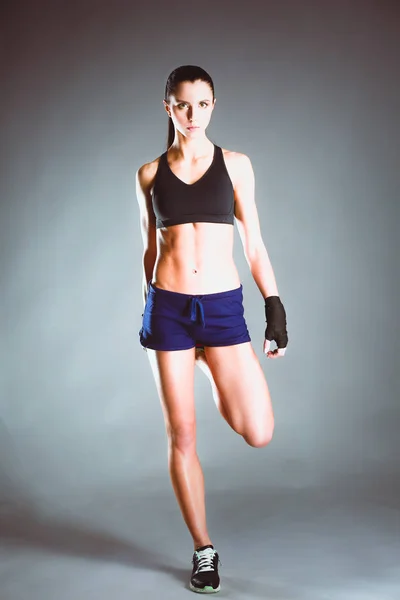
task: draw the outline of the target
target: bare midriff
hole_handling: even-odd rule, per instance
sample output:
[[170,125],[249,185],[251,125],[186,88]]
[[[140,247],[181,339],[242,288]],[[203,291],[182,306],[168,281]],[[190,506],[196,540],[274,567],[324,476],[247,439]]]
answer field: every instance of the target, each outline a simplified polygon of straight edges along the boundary
[[153,286],[176,292],[194,295],[208,294],[236,289],[240,286],[240,278],[233,257],[234,228],[231,224],[209,223],[187,223],[157,230],[157,257],[154,267],[152,280]]

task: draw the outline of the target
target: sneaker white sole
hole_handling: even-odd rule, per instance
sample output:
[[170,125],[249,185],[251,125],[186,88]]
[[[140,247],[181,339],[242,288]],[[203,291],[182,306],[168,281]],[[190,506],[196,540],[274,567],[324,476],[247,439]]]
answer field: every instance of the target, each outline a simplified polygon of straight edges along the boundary
[[211,593],[216,593],[220,591],[221,587],[219,584],[217,588],[213,588],[212,586],[206,586],[203,588],[199,588],[195,587],[190,581],[190,589],[195,592],[198,593],[210,594]]

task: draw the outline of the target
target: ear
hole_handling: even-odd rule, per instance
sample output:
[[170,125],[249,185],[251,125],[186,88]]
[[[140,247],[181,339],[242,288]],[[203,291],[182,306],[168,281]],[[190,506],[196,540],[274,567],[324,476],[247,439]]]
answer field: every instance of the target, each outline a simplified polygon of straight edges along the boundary
[[168,114],[169,117],[170,115],[170,110],[168,104],[165,100],[161,101],[163,102],[165,109]]

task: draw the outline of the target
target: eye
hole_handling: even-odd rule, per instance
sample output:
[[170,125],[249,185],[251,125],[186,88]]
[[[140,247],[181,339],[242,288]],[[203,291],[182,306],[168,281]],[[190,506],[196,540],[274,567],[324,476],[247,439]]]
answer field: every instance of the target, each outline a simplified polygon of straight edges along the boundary
[[[177,106],[178,109],[181,109],[187,106],[187,103],[179,103]],[[209,104],[206,102],[201,102],[200,104],[204,107],[202,108],[207,108]]]

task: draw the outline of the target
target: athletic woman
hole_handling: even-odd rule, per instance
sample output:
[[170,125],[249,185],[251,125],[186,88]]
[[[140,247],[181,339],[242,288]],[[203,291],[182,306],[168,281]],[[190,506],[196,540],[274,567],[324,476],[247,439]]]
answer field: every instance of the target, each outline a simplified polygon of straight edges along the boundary
[[[263,351],[272,360],[284,356],[288,340],[285,310],[279,296],[274,273],[262,238],[254,194],[255,185],[252,165],[247,155],[221,148],[207,138],[206,130],[216,103],[213,81],[207,72],[199,67],[187,65],[175,69],[168,78],[163,103],[169,118],[167,150],[155,160],[140,167],[136,174],[136,190],[140,213],[143,242],[143,278],[144,312],[139,336],[141,345],[147,352],[164,416],[168,442],[168,465],[173,488],[184,520],[193,539],[194,549],[190,587],[195,592],[210,593],[220,591],[218,567],[219,557],[207,530],[203,472],[197,455],[194,389],[195,363],[208,375],[218,409],[231,428],[253,447],[264,447],[271,441],[274,427],[274,419],[269,390],[261,365],[253,348],[244,317],[242,285],[233,258],[234,223],[236,222],[247,263],[265,304],[266,329]],[[278,347],[270,351],[270,344],[274,339]]]

